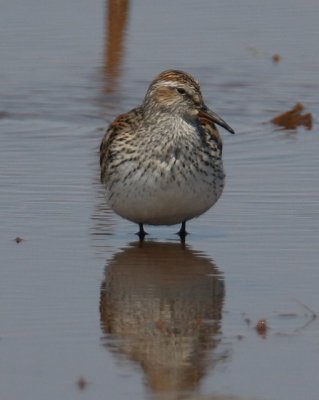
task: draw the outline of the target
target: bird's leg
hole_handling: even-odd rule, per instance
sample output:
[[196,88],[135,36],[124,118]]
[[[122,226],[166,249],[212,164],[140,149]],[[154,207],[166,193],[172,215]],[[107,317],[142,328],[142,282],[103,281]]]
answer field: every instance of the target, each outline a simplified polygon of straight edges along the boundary
[[181,225],[180,231],[178,233],[179,237],[180,235],[181,241],[183,244],[185,241],[185,239],[188,233],[187,234],[186,227],[186,221],[183,221]]
[[139,225],[139,231],[136,233],[139,237],[140,241],[143,241],[145,237],[147,234],[144,230],[143,225],[141,222]]

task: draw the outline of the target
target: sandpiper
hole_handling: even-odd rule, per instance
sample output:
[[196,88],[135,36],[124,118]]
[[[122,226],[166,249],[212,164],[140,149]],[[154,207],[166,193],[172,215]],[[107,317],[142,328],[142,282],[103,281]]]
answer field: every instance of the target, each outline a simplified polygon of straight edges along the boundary
[[124,114],[119,115],[111,124],[104,135],[100,148],[101,181],[104,185],[107,202],[116,214],[139,225],[138,235],[142,241],[146,234],[143,225],[172,225],[181,223],[179,234],[183,241],[186,235],[186,221],[203,214],[217,202],[223,190],[225,177],[222,160],[222,141],[215,124],[219,125],[234,134],[233,129],[218,115],[206,106],[202,96],[199,84],[190,74],[176,70],[168,70],[159,74],[151,83],[146,93],[143,104]]

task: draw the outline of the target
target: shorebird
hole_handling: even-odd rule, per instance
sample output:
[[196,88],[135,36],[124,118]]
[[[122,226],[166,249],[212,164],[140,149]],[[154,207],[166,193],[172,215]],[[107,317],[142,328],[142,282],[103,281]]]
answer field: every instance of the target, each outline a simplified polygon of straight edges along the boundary
[[144,224],[155,225],[168,225],[181,224],[179,235],[183,241],[186,236],[186,221],[199,216],[212,207],[222,194],[225,177],[222,160],[222,141],[215,124],[219,125],[234,134],[233,129],[217,114],[206,106],[202,96],[199,84],[190,74],[176,70],[168,70],[161,73],[151,82],[142,104],[128,112],[120,115],[111,123],[102,140],[100,148],[101,181],[105,188],[105,194],[108,205],[116,213],[122,217],[139,225],[139,236],[142,241],[145,235]]

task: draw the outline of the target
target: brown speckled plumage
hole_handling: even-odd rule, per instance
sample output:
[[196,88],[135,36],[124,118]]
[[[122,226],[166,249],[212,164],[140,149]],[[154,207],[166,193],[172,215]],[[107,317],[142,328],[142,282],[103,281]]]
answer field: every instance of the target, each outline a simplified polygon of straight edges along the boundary
[[222,161],[222,141],[215,124],[216,123],[233,133],[232,129],[216,114],[207,107],[203,100],[198,82],[188,74],[180,71],[171,70],[163,72],[153,80],[147,91],[143,104],[125,114],[120,115],[112,122],[103,139],[100,148],[101,181],[105,187],[107,200],[111,208],[120,215],[140,225],[140,236],[144,236],[143,224],[171,224],[182,223],[181,236],[186,237],[185,222],[203,213],[218,200],[224,185],[224,175]]

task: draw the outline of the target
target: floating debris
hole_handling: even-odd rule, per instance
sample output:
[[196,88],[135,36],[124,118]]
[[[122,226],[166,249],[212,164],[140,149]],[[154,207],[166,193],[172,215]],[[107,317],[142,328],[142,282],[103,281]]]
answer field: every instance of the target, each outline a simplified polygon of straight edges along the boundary
[[278,63],[282,61],[282,57],[281,55],[276,53],[277,54],[273,54],[272,59],[272,60],[274,63]]
[[242,314],[244,322],[247,324],[248,327],[251,323],[251,320],[249,316],[245,313]]
[[86,389],[86,388],[89,383],[90,382],[86,381],[84,377],[80,377],[77,381],[76,383],[80,391],[81,389],[82,391]]
[[17,244],[18,244],[24,241],[24,239],[18,236],[19,237],[17,237],[14,239]]
[[265,319],[262,319],[258,321],[255,327],[256,330],[258,334],[264,337],[265,337],[268,329],[267,323]]
[[310,131],[312,128],[312,114],[308,113],[303,115],[300,113],[305,109],[304,105],[300,103],[296,103],[294,107],[286,112],[278,115],[271,120],[271,122],[279,126],[281,126],[285,129],[295,129],[299,126],[303,126]]
[[0,111],[0,119],[4,119],[10,117],[10,114],[8,112],[4,111]]

